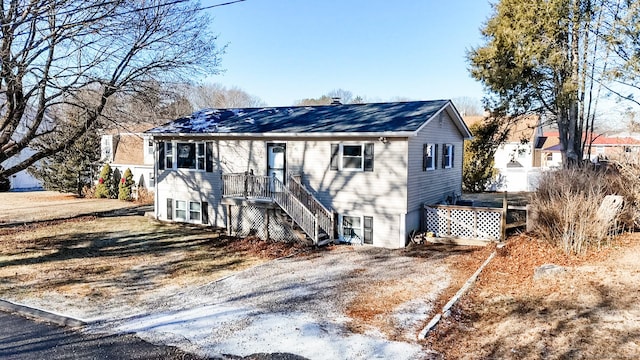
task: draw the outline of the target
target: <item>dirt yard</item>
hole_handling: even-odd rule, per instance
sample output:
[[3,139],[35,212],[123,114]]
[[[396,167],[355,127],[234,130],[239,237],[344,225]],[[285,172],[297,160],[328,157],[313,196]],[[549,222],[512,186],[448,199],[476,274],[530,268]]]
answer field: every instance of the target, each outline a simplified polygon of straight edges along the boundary
[[34,192],[8,192],[0,193],[0,225],[5,224],[20,223],[72,217],[81,214],[90,214],[98,212],[110,211],[138,206],[141,204],[108,199],[101,199],[79,198],[72,194],[66,194],[50,191],[36,191]]
[[[316,351],[321,354],[330,348],[338,354],[353,354],[354,358],[367,358],[382,354],[403,354],[401,358],[409,358],[424,351],[415,337],[432,311],[446,301],[489,254],[490,248],[423,245],[395,251],[365,247],[333,246],[317,249],[250,239],[229,238],[210,228],[159,223],[139,215],[115,216],[92,216],[0,227],[0,297],[98,323],[121,324],[113,331],[131,331],[129,320],[160,317],[165,313],[182,314],[180,331],[185,331],[192,316],[187,312],[203,308],[217,315],[206,316],[205,333],[178,336],[187,342],[155,337],[159,334],[147,334],[150,340],[180,345],[189,350],[205,355],[227,348],[229,352],[257,350],[274,351],[272,341],[259,336],[268,333],[256,314],[270,315],[269,324],[279,323],[281,330],[293,327],[315,329],[318,349],[310,349],[305,338],[283,346],[280,351],[291,350],[293,346],[304,346],[298,351]],[[238,311],[248,311],[222,323],[214,330],[215,321],[225,316],[214,312],[232,306]],[[43,203],[23,201],[23,208],[28,212],[46,205],[46,198]],[[82,202],[77,211],[85,211]],[[289,259],[271,260],[291,255]],[[140,334],[146,329],[135,329]],[[230,325],[234,332],[226,330]]]
[[[525,235],[513,236],[479,277],[476,285],[454,308],[451,316],[443,319],[424,341],[411,339],[450,298],[494,249],[437,245],[417,245],[394,251],[361,247],[336,246],[312,249],[251,239],[233,239],[209,228],[158,223],[136,215],[103,217],[87,216],[70,220],[41,222],[19,226],[0,227],[0,296],[90,320],[110,321],[102,330],[143,332],[151,340],[174,344],[202,354],[213,354],[219,349],[239,352],[249,349],[269,351],[276,345],[299,354],[351,355],[355,358],[380,357],[370,349],[382,349],[401,358],[486,359],[631,359],[640,358],[640,234],[623,235],[607,247],[584,257],[565,256],[560,251]],[[534,279],[534,269],[548,263],[564,266],[564,272]],[[15,197],[13,205],[31,213],[47,206],[47,201],[30,203]],[[277,334],[292,342],[276,342],[266,334]],[[172,331],[181,334],[177,338],[165,337]],[[53,204],[61,199],[52,194]],[[81,200],[79,210],[87,210]],[[287,259],[271,261],[289,255]]]
[[[612,246],[584,257],[566,256],[553,247],[524,235],[511,238],[507,245],[484,271],[472,292],[461,301],[450,318],[443,322],[429,335],[426,344],[442,354],[446,359],[640,359],[640,234],[627,234],[614,241]],[[558,274],[534,278],[535,269],[544,264],[557,264],[567,270]]]

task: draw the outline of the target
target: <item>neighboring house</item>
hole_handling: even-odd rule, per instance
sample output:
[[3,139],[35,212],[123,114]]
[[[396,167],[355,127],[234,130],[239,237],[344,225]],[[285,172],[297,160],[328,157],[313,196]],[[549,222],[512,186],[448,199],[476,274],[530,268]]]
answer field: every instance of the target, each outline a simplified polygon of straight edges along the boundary
[[391,248],[405,247],[412,231],[421,229],[422,204],[434,204],[452,200],[461,194],[463,141],[472,135],[450,100],[387,103],[236,109],[206,109],[148,131],[157,145],[156,154],[155,214],[158,219],[243,228],[252,227],[258,234],[263,227],[268,230],[277,217],[271,217],[269,208],[283,209],[304,232],[317,243],[320,234],[345,241]]
[[122,176],[128,167],[132,172],[134,181],[139,186],[151,189],[155,186],[154,177],[154,146],[150,135],[142,133],[154,126],[152,125],[142,125],[137,126],[139,132],[116,132],[101,136],[101,162],[109,164],[115,172],[116,168]]
[[[496,149],[494,157],[494,167],[498,172],[497,178],[490,185],[490,190],[497,191],[530,191],[535,187],[540,168],[539,158],[537,154],[541,147],[541,140],[543,133],[540,116],[536,115],[525,115],[508,122],[509,132],[506,142]],[[463,119],[468,126],[481,121],[487,117],[483,116],[468,116]]]
[[[26,169],[18,172],[8,177],[10,182],[10,191],[21,191],[42,190],[43,186],[41,181],[32,175]],[[18,164],[35,153],[35,151],[29,148],[24,148],[18,155],[11,158],[2,163],[1,166],[8,168],[17,164]]]
[[[19,191],[42,190],[43,186],[41,181],[29,173],[27,169],[18,172],[8,177],[10,182],[10,191]],[[27,159],[35,153],[36,151],[28,147],[23,149],[19,154],[8,159],[0,164],[3,168],[7,169]],[[15,138],[12,140],[16,141],[26,133],[27,130],[25,122],[21,122],[16,130],[16,134],[19,138]],[[34,119],[36,115],[36,109],[29,107],[24,111],[23,119]],[[46,112],[44,123],[53,122]]]
[[[590,134],[591,147],[587,146],[585,149],[584,159],[588,159],[595,162],[612,158],[618,159],[619,157],[630,156],[637,157],[640,152],[640,140],[630,136],[622,136],[599,134]],[[562,166],[562,157],[561,155],[562,147],[560,143],[559,134],[557,131],[544,132],[542,148],[540,152],[540,162],[542,167],[549,167],[558,168]]]

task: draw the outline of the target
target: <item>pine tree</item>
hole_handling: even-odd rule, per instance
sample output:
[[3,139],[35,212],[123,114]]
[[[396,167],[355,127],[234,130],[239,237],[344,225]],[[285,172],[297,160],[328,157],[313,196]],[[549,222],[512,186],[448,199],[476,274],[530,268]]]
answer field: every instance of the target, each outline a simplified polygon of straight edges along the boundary
[[113,174],[112,169],[108,163],[103,167],[98,180],[98,184],[96,188],[95,195],[98,198],[110,198],[110,193],[109,186],[112,182],[112,178]]
[[119,188],[118,199],[128,201],[132,200],[132,186],[136,183],[133,179],[133,175],[130,169],[128,167],[124,173],[123,177],[121,179],[119,184]]
[[42,182],[44,189],[70,193],[75,193],[79,196],[83,196],[83,188],[92,184],[92,164],[99,160],[100,152],[100,144],[98,135],[93,130],[86,133],[77,141],[60,152],[48,158],[43,159],[35,166],[31,167],[28,171]]

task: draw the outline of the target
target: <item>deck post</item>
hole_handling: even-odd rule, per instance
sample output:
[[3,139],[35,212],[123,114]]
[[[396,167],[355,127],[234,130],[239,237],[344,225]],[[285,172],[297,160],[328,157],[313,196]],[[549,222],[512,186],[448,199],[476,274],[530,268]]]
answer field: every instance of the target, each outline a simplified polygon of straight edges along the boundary
[[266,239],[264,240],[269,241],[270,236],[269,233],[269,227],[270,215],[271,211],[266,207],[264,208],[265,214],[265,219],[264,230]]
[[501,237],[500,241],[505,241],[506,239],[507,218],[508,207],[507,192],[506,190],[503,195],[503,210],[502,212]]
[[319,226],[318,215],[316,212],[314,215],[314,220],[315,224],[314,229],[314,244],[317,244],[319,239]]
[[231,217],[232,219],[231,212],[231,205],[227,205],[227,235],[230,236],[232,235],[231,222]]

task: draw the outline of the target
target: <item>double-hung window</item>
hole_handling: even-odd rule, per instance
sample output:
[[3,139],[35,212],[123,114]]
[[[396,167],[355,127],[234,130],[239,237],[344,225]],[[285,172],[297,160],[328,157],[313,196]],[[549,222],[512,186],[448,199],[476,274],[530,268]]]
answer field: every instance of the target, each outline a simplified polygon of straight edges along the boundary
[[171,142],[169,141],[164,143],[164,151],[160,153],[164,158],[164,169],[180,169],[205,170],[206,166],[206,148],[204,142]]
[[340,215],[340,236],[342,241],[354,244],[373,244],[373,217],[367,216],[362,216]]
[[366,143],[364,144],[331,144],[331,160],[330,169],[333,170],[356,171],[373,171],[374,151],[373,143]]
[[182,200],[176,200],[175,203],[175,219],[184,221],[188,220],[187,218],[187,214],[186,210],[187,202]]
[[438,148],[437,144],[425,144],[423,150],[423,171],[432,170],[436,169],[437,149]]
[[443,144],[443,156],[442,160],[443,168],[452,168],[454,163],[454,146],[451,144]]
[[176,200],[169,198],[167,201],[167,219],[194,223],[209,223],[208,212],[208,204],[207,202]]

